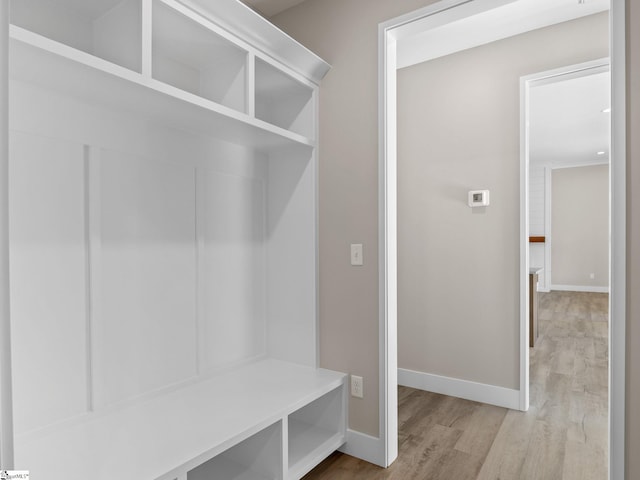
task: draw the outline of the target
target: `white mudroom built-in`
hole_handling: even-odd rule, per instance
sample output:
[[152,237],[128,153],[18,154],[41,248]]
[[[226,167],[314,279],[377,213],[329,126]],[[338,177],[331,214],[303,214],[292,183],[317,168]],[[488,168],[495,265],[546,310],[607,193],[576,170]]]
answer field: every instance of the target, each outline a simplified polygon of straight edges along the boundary
[[13,469],[29,471],[32,478],[53,480],[101,480],[115,477],[129,480],[298,479],[346,441],[346,375],[319,368],[317,310],[317,109],[319,84],[330,66],[237,0],[12,0],[10,4],[9,53],[9,217],[10,287],[11,377],[3,386],[12,389],[12,412],[2,426],[12,425]]

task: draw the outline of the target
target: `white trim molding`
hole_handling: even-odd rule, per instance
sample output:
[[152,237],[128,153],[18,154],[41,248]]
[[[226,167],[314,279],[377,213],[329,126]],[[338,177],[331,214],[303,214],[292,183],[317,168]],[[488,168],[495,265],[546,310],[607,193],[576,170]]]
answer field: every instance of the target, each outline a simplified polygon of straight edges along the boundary
[[610,293],[610,288],[606,286],[588,286],[566,285],[551,285],[551,291],[568,291],[579,292],[602,293]]
[[11,354],[10,301],[9,242],[9,195],[8,191],[9,181],[9,139],[9,116],[8,112],[9,98],[9,1],[2,1],[0,5],[0,466],[4,469],[13,469],[13,430]]
[[625,476],[625,455],[626,403],[625,399],[626,379],[626,257],[626,214],[626,163],[627,159],[626,144],[626,116],[627,112],[626,97],[627,82],[626,77],[626,0],[612,0],[610,14],[611,100],[611,143],[610,186],[610,285],[611,291],[609,304],[609,480],[623,480]]
[[355,457],[376,465],[383,467],[387,466],[383,450],[380,447],[383,439],[365,434],[348,428],[346,436],[346,443],[338,451]]
[[378,456],[383,462],[373,462],[386,468],[394,462],[398,454],[397,374],[397,291],[396,208],[397,202],[396,179],[396,125],[397,113],[396,98],[397,46],[395,37],[392,32],[396,25],[393,20],[379,25],[379,97],[378,101],[379,119],[379,193],[378,197],[379,219],[379,248],[378,252],[379,272],[379,431]]
[[530,316],[530,296],[529,287],[530,257],[529,228],[530,222],[529,213],[529,175],[530,171],[529,142],[530,80],[526,77],[521,77],[520,82],[520,139],[519,143],[520,149],[520,170],[519,201],[520,205],[519,226],[519,275],[520,279],[519,292],[519,343],[518,347],[520,360],[519,371],[519,410],[526,412],[529,408],[529,386],[530,360],[529,356],[530,334],[529,320]]
[[483,403],[516,410],[520,410],[520,392],[519,390],[464,380],[405,369],[398,369],[398,385],[405,386],[426,391]]

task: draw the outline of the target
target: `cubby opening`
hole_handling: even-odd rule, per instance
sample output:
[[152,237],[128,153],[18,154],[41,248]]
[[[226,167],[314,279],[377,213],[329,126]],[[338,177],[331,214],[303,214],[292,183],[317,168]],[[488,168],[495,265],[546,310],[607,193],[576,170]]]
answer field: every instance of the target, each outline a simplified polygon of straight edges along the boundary
[[337,447],[331,445],[336,438],[341,436],[344,422],[343,391],[343,386],[331,391],[297,411],[291,414],[288,419],[288,434],[289,470],[299,470],[311,458],[324,450],[333,450]]
[[141,72],[141,58],[142,54],[141,39],[141,0],[11,0],[11,22],[17,26],[137,72]]
[[264,429],[187,473],[187,480],[278,480],[282,478],[282,426],[280,421]]
[[301,83],[269,64],[256,58],[255,71],[255,109],[257,118],[277,126],[310,138],[314,138],[313,95],[313,89]]
[[153,78],[180,89],[239,111],[246,112],[246,66],[247,52],[195,21],[175,10],[160,0],[153,3],[153,49],[152,62]]

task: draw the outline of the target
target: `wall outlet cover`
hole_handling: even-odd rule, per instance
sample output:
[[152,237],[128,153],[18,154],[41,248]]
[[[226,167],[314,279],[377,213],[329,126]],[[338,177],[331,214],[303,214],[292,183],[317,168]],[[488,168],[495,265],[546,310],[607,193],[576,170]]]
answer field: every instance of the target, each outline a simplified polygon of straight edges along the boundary
[[363,398],[363,377],[359,376],[351,375],[351,396],[359,398]]

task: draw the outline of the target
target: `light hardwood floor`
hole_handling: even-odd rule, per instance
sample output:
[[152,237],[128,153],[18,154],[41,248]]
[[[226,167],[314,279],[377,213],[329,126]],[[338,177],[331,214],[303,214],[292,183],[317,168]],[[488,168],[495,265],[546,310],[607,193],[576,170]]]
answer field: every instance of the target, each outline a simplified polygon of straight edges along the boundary
[[340,453],[335,453],[306,476],[303,480],[405,480],[409,479],[454,480],[607,480],[608,372],[608,294],[568,292],[552,292],[540,295],[539,318],[541,335],[535,348],[530,350],[530,410],[524,413],[399,386],[399,457],[389,469],[383,469]]

